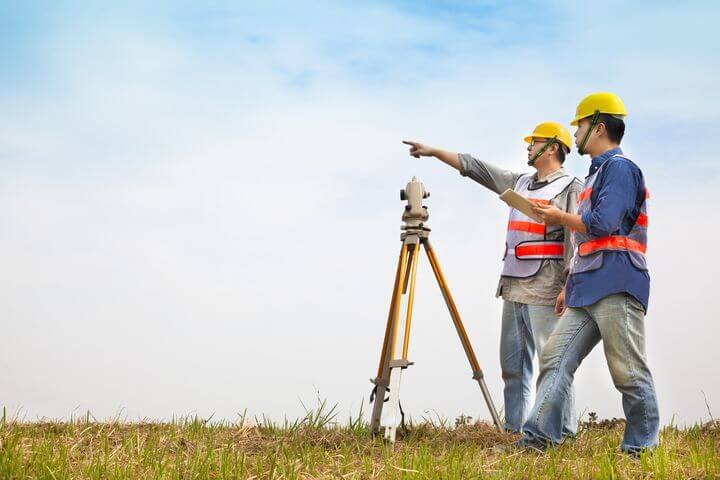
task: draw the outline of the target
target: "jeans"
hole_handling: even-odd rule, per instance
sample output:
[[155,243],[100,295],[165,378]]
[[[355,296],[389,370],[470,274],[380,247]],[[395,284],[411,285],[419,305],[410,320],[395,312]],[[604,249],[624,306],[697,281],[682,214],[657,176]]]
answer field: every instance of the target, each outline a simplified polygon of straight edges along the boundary
[[644,313],[642,305],[629,294],[621,293],[607,296],[589,306],[567,309],[543,350],[537,397],[533,408],[523,428],[525,443],[549,442],[556,444],[562,441],[563,412],[570,401],[571,387],[575,372],[582,361],[602,339],[605,356],[615,387],[622,395],[622,403],[627,422],[621,447],[623,451],[633,452],[656,446],[658,441],[659,416],[654,383],[648,367],[645,352]]
[[[541,372],[543,368],[542,354],[547,341],[560,319],[554,314],[554,306],[532,305],[505,300],[503,306],[500,352],[500,362],[504,382],[505,428],[515,432],[521,432],[532,403],[533,358],[537,350]],[[570,386],[570,400],[565,404],[562,431],[562,435],[574,435],[576,431],[576,422],[573,410],[573,392]]]

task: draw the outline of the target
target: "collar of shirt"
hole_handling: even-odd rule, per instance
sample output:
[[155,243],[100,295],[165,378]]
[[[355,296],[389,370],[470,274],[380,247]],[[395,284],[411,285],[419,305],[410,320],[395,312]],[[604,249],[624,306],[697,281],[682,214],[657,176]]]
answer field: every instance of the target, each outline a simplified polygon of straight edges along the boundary
[[540,187],[545,185],[562,176],[567,175],[562,167],[560,169],[550,174],[542,180],[538,180],[537,171],[532,177],[531,187],[534,188]]
[[591,164],[588,175],[589,176],[595,173],[606,160],[613,156],[617,154],[622,154],[622,150],[618,147],[616,147],[592,159]]

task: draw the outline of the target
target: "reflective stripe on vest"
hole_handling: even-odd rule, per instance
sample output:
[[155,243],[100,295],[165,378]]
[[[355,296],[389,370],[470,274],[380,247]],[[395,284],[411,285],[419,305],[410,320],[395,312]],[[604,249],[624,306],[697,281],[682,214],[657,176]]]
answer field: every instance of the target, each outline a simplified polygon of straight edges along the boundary
[[528,242],[517,245],[514,250],[515,256],[519,259],[543,259],[547,258],[556,259],[564,259],[564,242],[556,241],[542,241],[540,242]]
[[643,244],[626,236],[608,236],[584,242],[578,246],[578,255],[582,257],[595,253],[600,250],[632,251],[644,254],[646,251],[646,245]]
[[592,192],[592,188],[588,187],[587,187],[578,195],[578,199],[577,200],[578,204],[581,203],[586,200],[589,199]]
[[647,229],[648,225],[648,217],[645,213],[640,213],[637,218],[636,221],[636,225]]
[[[573,230],[573,243],[575,247],[575,253],[570,270],[570,275],[598,269],[603,266],[603,251],[615,251],[626,252],[635,268],[646,270],[647,266],[645,257],[647,237],[648,218],[647,211],[647,200],[650,196],[648,191],[643,185],[644,193],[644,198],[637,218],[628,235],[613,235],[602,237],[596,237]],[[597,171],[588,177],[585,188],[578,198],[578,214],[582,216],[593,208],[591,198],[594,183],[600,172],[607,163],[607,161],[599,167]],[[614,155],[629,160],[621,155]]]
[[[578,196],[578,204],[590,198],[592,192],[592,188],[590,187],[586,187]],[[647,188],[645,188],[644,195],[644,199],[648,199],[650,196],[649,192]],[[624,158],[626,157],[621,157]]]
[[[526,278],[534,276],[541,269],[543,260],[564,260],[564,252],[563,231],[562,227],[548,227],[542,223],[538,223],[521,212],[511,208],[507,227],[506,246],[502,276],[517,278]],[[521,176],[516,183],[514,190],[536,204],[550,204],[553,199],[559,195],[574,181],[574,177],[564,175],[539,188],[530,189],[532,179],[531,175],[526,174]]]
[[508,221],[508,231],[523,231],[543,235],[545,234],[546,228],[545,224],[525,221]]

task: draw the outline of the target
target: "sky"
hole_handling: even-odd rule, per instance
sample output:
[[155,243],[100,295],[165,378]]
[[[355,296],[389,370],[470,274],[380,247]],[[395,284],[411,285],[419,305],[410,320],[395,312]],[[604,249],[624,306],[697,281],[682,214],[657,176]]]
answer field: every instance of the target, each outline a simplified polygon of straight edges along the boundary
[[[340,420],[368,408],[369,378],[375,376],[399,248],[400,190],[414,174],[428,187],[433,244],[498,407],[503,395],[498,355],[501,301],[493,297],[501,266],[507,210],[495,195],[436,160],[410,158],[400,140],[411,139],[474,156],[514,171],[527,171],[524,137],[542,120],[570,122],[579,99],[594,91],[613,91],[622,97],[629,111],[623,149],[643,170],[651,194],[648,260],[653,283],[646,325],[649,364],[655,380],[663,424],[692,424],[720,416],[720,326],[712,299],[719,260],[702,248],[719,235],[714,189],[720,177],[714,139],[720,120],[717,2],[604,2],[601,7],[585,2],[234,2],[0,2],[0,328],[0,404],[23,419],[68,418],[90,411],[96,418],[161,419],[190,415],[237,421],[239,415],[297,418],[320,398],[337,405]],[[415,364],[403,374],[402,403],[411,418],[489,418],[427,261],[420,264],[410,355]],[[599,346],[576,372],[577,412],[622,417],[621,396],[614,388]],[[569,172],[584,179],[590,160],[573,152],[565,164]]]

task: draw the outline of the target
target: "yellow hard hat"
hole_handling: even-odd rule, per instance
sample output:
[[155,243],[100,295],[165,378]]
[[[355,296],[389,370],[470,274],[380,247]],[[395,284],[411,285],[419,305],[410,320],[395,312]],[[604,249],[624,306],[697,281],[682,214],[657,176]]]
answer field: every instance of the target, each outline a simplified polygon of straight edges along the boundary
[[570,133],[562,124],[555,122],[544,122],[537,125],[532,133],[524,138],[525,142],[530,143],[533,138],[557,138],[558,141],[568,148],[569,152],[571,149],[571,137]]
[[575,118],[569,124],[576,126],[579,120],[592,116],[596,112],[608,114],[626,116],[627,112],[624,104],[618,96],[609,92],[599,92],[588,95],[577,105]]

